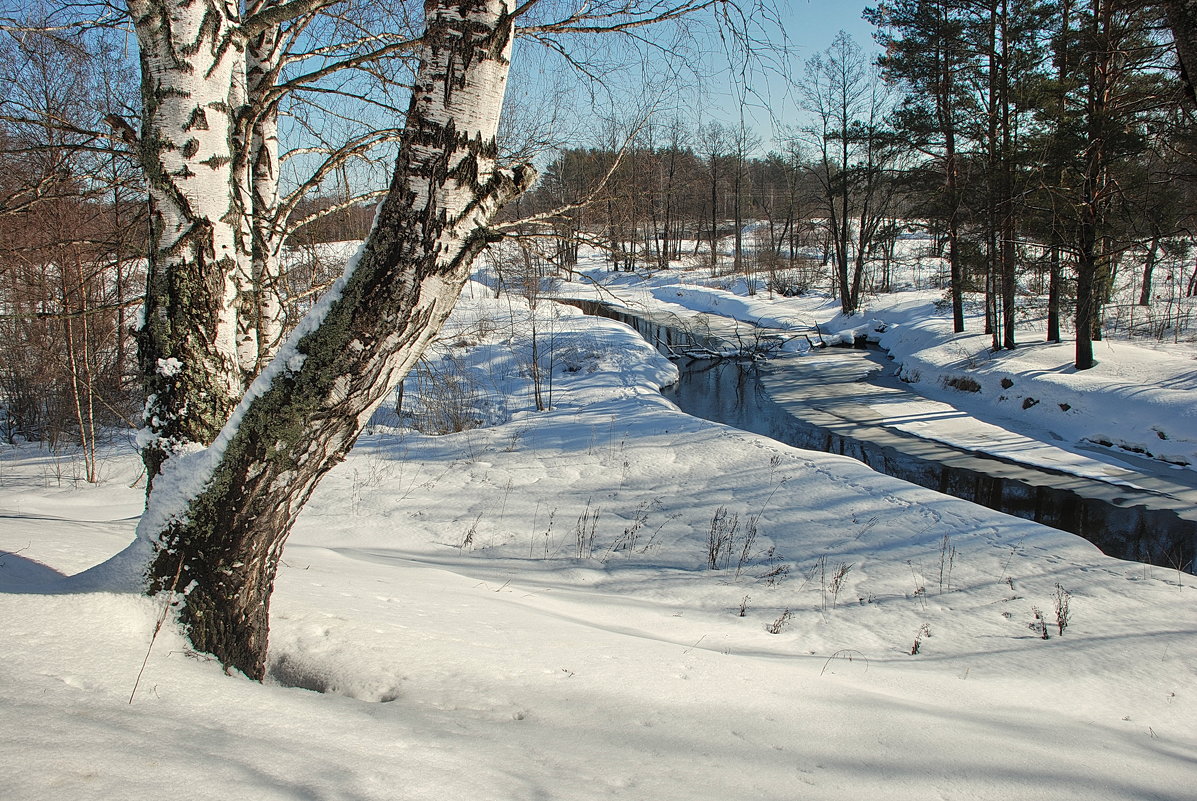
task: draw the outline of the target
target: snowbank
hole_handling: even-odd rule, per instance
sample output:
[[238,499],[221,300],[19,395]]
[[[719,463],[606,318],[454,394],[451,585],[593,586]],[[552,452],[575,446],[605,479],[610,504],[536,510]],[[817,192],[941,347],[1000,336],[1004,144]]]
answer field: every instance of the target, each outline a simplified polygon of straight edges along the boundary
[[574,355],[555,364],[552,410],[535,413],[527,367],[529,310],[475,297],[464,302],[446,352],[502,398],[503,422],[444,436],[419,435],[385,414],[317,490],[287,546],[272,607],[271,678],[264,687],[224,673],[166,626],[153,639],[160,603],[126,591],[67,592],[62,578],[119,551],[133,536],[139,499],[136,456],[111,453],[105,486],[58,485],[44,455],[25,448],[4,452],[0,479],[0,785],[5,799],[152,797],[180,792],[200,798],[311,799],[787,799],[1068,799],[1189,798],[1197,749],[1197,610],[1192,576],[1106,558],[1082,540],[880,476],[848,459],[805,452],[682,415],[655,392],[674,370],[625,327],[542,306],[537,328]]
[[[802,332],[827,345],[848,345],[862,338],[884,347],[895,360],[895,371],[920,396],[950,404],[992,425],[1003,426],[1059,447],[1089,451],[1093,447],[1155,459],[1167,464],[1197,469],[1197,350],[1191,343],[1157,344],[1111,340],[1095,343],[1098,366],[1085,372],[1073,369],[1073,343],[1046,343],[1043,320],[1021,320],[1017,335],[1020,346],[1013,351],[992,352],[979,312],[966,317],[966,333],[952,334],[950,311],[943,307],[941,292],[910,290],[868,298],[865,311],[846,319],[836,304],[820,294],[785,299],[762,290],[750,295],[743,280],[712,279],[681,271],[664,272],[647,279],[589,269],[590,281],[564,287],[561,294],[588,296],[642,309],[667,310],[682,315],[698,313],[715,314],[767,327]],[[790,340],[790,350],[805,350],[808,340],[800,336]]]

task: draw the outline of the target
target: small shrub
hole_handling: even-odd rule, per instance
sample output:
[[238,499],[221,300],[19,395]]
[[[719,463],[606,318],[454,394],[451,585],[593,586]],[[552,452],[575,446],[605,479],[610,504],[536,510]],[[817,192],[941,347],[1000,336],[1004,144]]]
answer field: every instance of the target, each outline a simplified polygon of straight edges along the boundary
[[816,261],[811,260],[799,259],[793,268],[783,268],[772,265],[767,266],[768,275],[767,286],[768,291],[784,297],[798,297],[806,294],[823,279],[823,272]]
[[465,533],[459,546],[461,550],[472,549],[475,538],[482,513],[479,513],[471,525]]
[[648,521],[650,512],[655,509],[660,507],[661,501],[658,497],[649,501],[644,501],[639,504],[635,512],[632,522],[626,527],[621,535],[615,539],[610,548],[610,552],[627,551],[631,552],[636,550],[642,532]]
[[779,634],[788,623],[792,615],[791,610],[787,608],[780,614],[776,620],[771,623],[766,625],[765,630],[771,634]]
[[931,636],[931,630],[929,624],[924,623],[916,634],[910,652],[911,656],[916,655],[920,652],[923,639],[930,638]]
[[942,595],[946,586],[950,592],[951,586],[951,574],[953,569],[957,551],[955,547],[951,545],[949,534],[945,533],[941,544],[941,548],[939,568],[939,590]]
[[708,569],[717,570],[725,567],[730,556],[736,533],[739,527],[739,521],[738,514],[729,513],[725,506],[719,506],[711,519],[708,540],[707,563]]
[[484,400],[479,383],[459,360],[447,355],[442,358],[422,359],[413,370],[408,388],[416,390],[409,395],[401,391],[397,400],[397,412],[403,417],[410,418],[413,428],[427,434],[444,434],[460,432],[478,427],[484,422],[479,412]]
[[925,582],[914,567],[912,562],[908,560],[907,563],[911,570],[914,586],[913,595],[921,601],[925,611],[927,607]]
[[1029,628],[1041,639],[1046,640],[1050,639],[1047,623],[1041,611],[1037,606],[1032,606],[1032,613],[1034,618],[1033,622],[1029,624]]
[[737,579],[741,574],[743,569],[750,559],[752,555],[752,550],[755,544],[757,537],[757,532],[756,518],[750,518],[745,528],[745,533],[739,549],[739,553],[736,573]]
[[835,608],[838,600],[838,595],[843,587],[844,581],[847,575],[854,566],[852,563],[840,563],[834,572],[831,579],[830,588],[832,599],[832,607]]
[[981,392],[981,385],[974,379],[964,376],[952,376],[954,377],[945,378],[943,382],[945,386],[961,391],[976,393]]
[[768,586],[773,586],[787,578],[790,569],[790,565],[783,563],[774,567],[759,578],[765,581]]
[[598,367],[599,354],[591,349],[585,349],[571,345],[562,348],[555,356],[555,361],[560,365],[563,372],[570,373],[593,373],[597,371]]
[[1057,582],[1054,602],[1056,619],[1058,634],[1062,636],[1070,621],[1070,599],[1072,595]]
[[593,555],[597,524],[600,509],[591,507],[591,500],[588,499],[584,509],[578,518],[575,528],[575,536],[576,556],[580,559],[588,559]]

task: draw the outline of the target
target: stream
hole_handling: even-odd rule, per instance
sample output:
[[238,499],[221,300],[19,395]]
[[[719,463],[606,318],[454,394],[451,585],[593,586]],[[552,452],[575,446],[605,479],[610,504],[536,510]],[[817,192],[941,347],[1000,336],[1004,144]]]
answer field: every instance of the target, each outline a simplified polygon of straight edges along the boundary
[[[850,456],[883,473],[1006,513],[1080,535],[1111,556],[1173,568],[1191,565],[1197,548],[1197,474],[1154,464],[1142,464],[1130,483],[1112,483],[987,455],[889,428],[864,402],[877,389],[891,366],[882,351],[832,348],[806,355],[783,354],[767,360],[698,358],[679,358],[680,381],[661,392],[688,414],[756,433],[796,447]],[[625,322],[669,356],[684,352],[727,350],[727,331],[743,343],[747,324],[728,321],[712,323],[706,315],[697,332],[675,315],[637,314],[601,303],[568,301],[584,311]],[[884,382],[886,392],[899,388]]]

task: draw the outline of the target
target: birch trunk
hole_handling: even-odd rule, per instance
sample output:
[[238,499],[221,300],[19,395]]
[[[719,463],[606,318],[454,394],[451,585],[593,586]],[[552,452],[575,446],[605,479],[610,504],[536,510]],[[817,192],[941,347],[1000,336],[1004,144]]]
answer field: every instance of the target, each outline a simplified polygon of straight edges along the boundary
[[148,592],[183,591],[180,618],[196,648],[214,654],[225,665],[258,680],[264,676],[270,595],[283,545],[297,515],[323,475],[343,457],[389,389],[412,367],[453,307],[474,258],[491,238],[486,225],[501,205],[527,187],[534,175],[529,167],[503,171],[495,168],[495,136],[507,74],[512,32],[510,12],[502,0],[430,4],[427,37],[390,190],[362,252],[324,301],[303,321],[265,372],[260,376],[211,448],[190,458],[172,459],[150,499],[138,533],[155,548],[148,574]]
[[286,228],[280,211],[279,186],[278,98],[274,91],[282,64],[283,42],[278,29],[270,27],[249,40],[246,47],[247,108],[252,116],[242,121],[249,196],[245,202],[249,210],[250,240],[249,271],[243,278],[238,337],[240,365],[247,384],[265,367],[280,346],[284,330],[280,254]]
[[243,99],[244,52],[239,41],[238,5],[204,0],[198,13],[195,0],[128,0],[141,51],[143,112],[140,157],[149,188],[151,225],[144,323],[139,335],[139,360],[147,391],[143,453],[151,483],[169,455],[213,440],[243,392],[236,354],[236,274],[247,253],[239,198],[243,191],[239,174],[234,170],[235,114]]

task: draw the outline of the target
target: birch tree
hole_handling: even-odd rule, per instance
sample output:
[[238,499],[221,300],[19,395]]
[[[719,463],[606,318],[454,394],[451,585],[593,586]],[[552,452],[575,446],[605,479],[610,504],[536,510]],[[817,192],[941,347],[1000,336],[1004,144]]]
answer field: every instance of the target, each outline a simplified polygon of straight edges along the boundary
[[[259,377],[210,448],[194,456],[169,459],[156,482],[138,536],[151,547],[150,592],[187,592],[179,614],[195,647],[254,678],[264,676],[270,594],[281,549],[300,509],[324,473],[341,459],[389,388],[410,369],[450,312],[473,259],[489,240],[486,224],[498,209],[532,181],[531,168],[497,169],[495,138],[512,41],[512,14],[504,0],[474,0],[431,7],[419,71],[390,188],[371,236],[335,288],[295,331],[284,350]],[[226,377],[235,370],[235,345],[227,317],[237,295],[226,268],[218,267],[222,251],[185,246],[178,248],[191,260],[172,281],[195,280],[205,300],[194,312],[215,311],[217,336],[194,356]],[[229,131],[221,106],[227,96],[211,93],[204,115],[211,118],[183,166],[210,170],[196,175],[195,184],[226,200],[232,196],[206,163],[225,147],[210,131]],[[244,232],[227,225],[202,243],[234,253]],[[214,71],[224,54],[217,45],[201,71]],[[163,378],[179,379],[185,366],[159,370]],[[177,131],[195,131],[188,111]],[[187,391],[185,382],[175,382],[173,392]],[[173,178],[193,181],[176,168]],[[214,402],[204,413],[219,414]],[[196,36],[215,35],[200,27]]]
[[[375,77],[392,70],[395,57],[415,54],[423,39],[405,21],[408,0],[398,0],[398,31],[362,27],[347,18],[376,13],[382,3],[339,0],[127,0],[141,51],[143,75],[140,133],[123,132],[136,146],[149,184],[153,220],[145,324],[139,342],[140,363],[147,390],[143,451],[151,484],[168,456],[211,442],[249,382],[273,354],[282,334],[278,252],[289,219],[304,191],[338,168],[341,161],[398,135],[401,124],[366,130],[332,151],[288,200],[279,198],[278,118],[281,101],[299,91],[336,97],[355,93],[328,86],[329,77],[358,66]],[[701,9],[725,5],[719,0],[679,0],[675,2],[528,0],[509,13],[522,21],[518,33],[566,52],[558,39],[616,32],[638,37],[642,26],[678,19]],[[319,21],[336,11],[342,24],[320,27]]]
[[[139,142],[150,188],[153,239],[140,360],[150,383],[147,410],[146,464],[154,478],[136,543],[126,556],[148,561],[147,591],[173,594],[192,645],[255,679],[264,677],[270,595],[283,546],[300,510],[323,475],[344,456],[387,391],[409,371],[450,313],[478,252],[500,235],[489,224],[499,209],[531,184],[535,174],[531,166],[498,167],[496,138],[517,18],[537,8],[536,0],[517,7],[504,0],[439,0],[425,4],[426,28],[418,40],[419,67],[401,129],[396,166],[370,236],[344,273],[237,402],[243,375],[237,317],[244,295],[253,220],[241,110],[245,110],[247,40],[320,5],[302,0],[251,6],[244,12],[216,0],[129,0],[142,52],[144,114]],[[611,3],[547,6],[526,31],[533,35],[615,33],[683,16],[716,3],[681,0],[676,5]]]
[[[242,5],[234,0],[128,0],[128,10],[139,44],[142,67],[140,132],[123,131],[136,150],[149,187],[152,222],[144,325],[139,338],[140,363],[147,390],[145,460],[151,484],[166,457],[212,441],[250,381],[271,356],[282,335],[278,256],[288,217],[305,186],[284,202],[279,195],[278,114],[282,98],[335,72],[415,48],[415,35],[366,37],[366,42],[329,42],[305,52],[294,43],[333,0],[257,0]],[[309,182],[316,182],[344,156],[378,139],[351,142],[313,169]],[[310,57],[324,63],[283,77],[287,61],[305,66]],[[119,128],[128,124],[116,117],[109,122]]]

